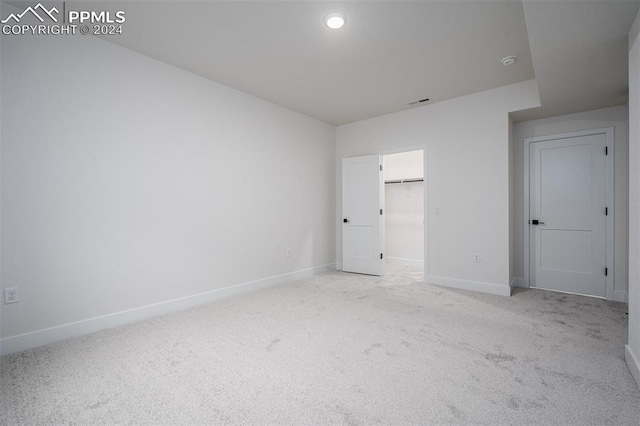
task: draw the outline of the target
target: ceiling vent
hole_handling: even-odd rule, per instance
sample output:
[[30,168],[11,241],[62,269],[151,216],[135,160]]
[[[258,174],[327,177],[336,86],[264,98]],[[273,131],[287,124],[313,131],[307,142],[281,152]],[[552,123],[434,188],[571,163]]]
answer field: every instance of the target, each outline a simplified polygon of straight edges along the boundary
[[422,99],[410,102],[409,103],[410,106],[418,105],[422,103],[425,103],[431,100],[429,98],[425,98],[423,99]]

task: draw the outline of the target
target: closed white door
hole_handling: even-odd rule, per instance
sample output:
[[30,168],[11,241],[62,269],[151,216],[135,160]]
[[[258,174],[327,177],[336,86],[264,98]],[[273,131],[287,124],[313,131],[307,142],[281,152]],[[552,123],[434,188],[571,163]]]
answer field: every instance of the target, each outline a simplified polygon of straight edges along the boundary
[[530,209],[529,214],[530,258],[530,286],[546,289],[602,297],[606,296],[606,190],[606,161],[605,150],[607,139],[606,134],[589,135],[536,142],[530,144]]
[[343,159],[342,168],[342,198],[343,220],[342,227],[343,271],[382,276],[384,273],[383,251],[384,233],[382,218],[384,199],[381,156],[376,155],[361,157],[356,157]]

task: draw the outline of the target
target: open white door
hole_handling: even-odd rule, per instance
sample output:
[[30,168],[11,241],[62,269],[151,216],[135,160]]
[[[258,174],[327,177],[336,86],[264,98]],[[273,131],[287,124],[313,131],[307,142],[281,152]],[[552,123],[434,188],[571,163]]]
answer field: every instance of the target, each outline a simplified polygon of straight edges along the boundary
[[344,158],[342,165],[342,191],[343,227],[342,233],[343,271],[367,274],[380,276],[384,274],[383,248],[384,244],[383,212],[384,198],[381,156],[377,155],[360,157]]

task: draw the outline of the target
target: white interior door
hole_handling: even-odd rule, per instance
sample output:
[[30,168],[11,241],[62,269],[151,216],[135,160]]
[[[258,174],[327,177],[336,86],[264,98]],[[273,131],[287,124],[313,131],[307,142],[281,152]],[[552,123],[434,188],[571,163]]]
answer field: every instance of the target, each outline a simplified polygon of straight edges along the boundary
[[342,164],[342,202],[343,216],[342,231],[343,271],[382,276],[384,273],[383,249],[384,237],[384,231],[382,218],[384,199],[381,156],[377,155],[360,157],[344,158]]
[[606,162],[605,149],[607,138],[606,134],[589,135],[536,142],[529,145],[530,173],[529,235],[530,239],[530,286],[547,289],[602,297],[606,297],[606,279],[605,275],[606,259]]

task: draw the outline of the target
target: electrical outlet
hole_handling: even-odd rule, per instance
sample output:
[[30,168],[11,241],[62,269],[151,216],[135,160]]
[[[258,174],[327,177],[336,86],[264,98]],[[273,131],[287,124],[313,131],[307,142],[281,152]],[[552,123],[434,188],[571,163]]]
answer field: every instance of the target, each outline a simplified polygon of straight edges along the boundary
[[19,300],[19,296],[18,287],[14,287],[12,288],[5,288],[4,293],[4,303],[7,304],[17,303]]
[[473,256],[473,263],[480,263],[480,254],[478,253],[474,253]]

